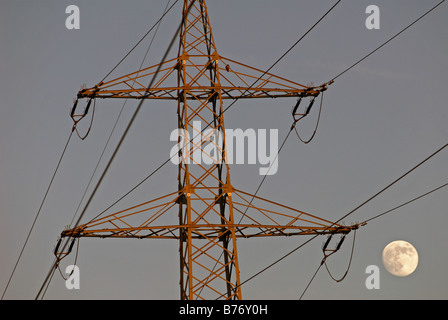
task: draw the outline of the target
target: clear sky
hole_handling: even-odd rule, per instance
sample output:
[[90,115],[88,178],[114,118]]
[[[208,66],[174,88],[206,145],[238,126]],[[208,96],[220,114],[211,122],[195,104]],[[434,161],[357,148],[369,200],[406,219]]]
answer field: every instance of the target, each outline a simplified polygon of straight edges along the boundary
[[[333,221],[336,221],[448,142],[448,112],[446,97],[448,7],[445,3],[379,51],[336,80],[325,94],[321,120],[315,140],[305,146],[292,134],[279,156],[278,173],[267,178],[258,195]],[[0,0],[0,287],[3,292],[46,190],[72,126],[69,111],[81,85],[91,86],[99,82],[160,17],[168,1],[119,0],[71,1],[24,1]],[[447,202],[447,188],[433,194],[375,220],[358,230],[352,264],[345,280],[336,284],[322,267],[303,299],[448,299]],[[438,2],[417,0],[371,1],[346,0],[342,2],[270,72],[303,84],[326,82],[399,31]],[[56,273],[46,294],[45,299],[179,299],[177,241],[81,239],[77,263],[81,271],[81,290],[67,290],[60,274]],[[86,141],[73,137],[4,299],[34,299],[53,261],[53,249],[60,233],[70,222],[123,102],[104,100],[97,103],[92,130]],[[207,5],[217,47],[220,55],[266,70],[333,5],[335,1],[208,0]],[[170,132],[177,127],[176,104],[146,102],[85,217],[91,219],[132,187],[167,158],[173,145],[169,138]],[[321,247],[326,238],[321,236],[242,287],[243,299],[298,299],[322,259]],[[448,182],[447,169],[448,150],[444,150],[386,192],[347,218],[346,223],[361,222]],[[289,130],[292,120],[290,112],[295,99],[240,101],[225,115],[227,128],[279,129],[279,143]],[[243,281],[308,239],[304,237],[270,239],[243,239],[238,242],[241,277]],[[420,261],[416,271],[408,277],[398,278],[388,273],[381,262],[382,249],[392,240],[407,240],[418,250]],[[177,167],[169,164],[123,202],[123,206],[139,203],[176,188]],[[149,66],[159,61],[181,18],[180,1],[163,20],[145,65]],[[262,177],[258,173],[259,165],[234,165],[230,166],[233,186],[254,193]],[[340,252],[327,261],[330,269],[337,278],[346,272],[353,234],[349,234]],[[123,75],[137,70],[148,44],[148,39],[111,76]],[[67,30],[65,8],[72,3],[80,7],[80,30]],[[380,9],[380,30],[367,30],[365,7],[375,3]],[[378,265],[380,272],[380,289],[368,290],[365,285],[368,265]],[[138,102],[129,101],[111,142],[114,146]],[[316,119],[316,107],[299,129],[305,137],[311,135]],[[62,269],[75,260],[73,254],[63,261]]]

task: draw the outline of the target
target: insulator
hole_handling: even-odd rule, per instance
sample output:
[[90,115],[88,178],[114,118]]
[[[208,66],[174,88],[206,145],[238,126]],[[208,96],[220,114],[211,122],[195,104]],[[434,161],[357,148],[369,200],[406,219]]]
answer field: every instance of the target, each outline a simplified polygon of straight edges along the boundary
[[216,90],[212,90],[210,93],[210,96],[208,97],[208,101],[213,103],[214,102],[215,102],[218,96],[218,92]]
[[313,98],[310,103],[306,111],[305,115],[308,115],[314,103],[315,99],[316,98]]
[[332,238],[333,235],[332,235],[328,236],[328,237],[322,249],[324,251],[325,251]]
[[63,239],[59,239],[56,246],[54,250],[54,255],[57,256],[57,253],[61,243],[61,240]]
[[74,104],[72,108],[71,113],[70,112],[71,117],[73,117],[78,103],[78,99],[77,99]]
[[180,92],[178,96],[178,98],[180,102],[184,102],[185,98],[184,97],[184,90],[180,91]]
[[178,70],[182,69],[181,68],[181,64],[182,65],[181,61],[178,61],[174,67],[173,68],[173,69]]
[[71,253],[73,247],[76,240],[76,238],[74,238],[71,243],[67,254]]
[[216,66],[214,62],[211,62],[207,65],[206,69],[209,70],[215,70],[216,68]]
[[297,102],[292,111],[292,113],[294,116],[301,102],[302,98],[299,98]]
[[87,115],[91,104],[92,99],[89,100],[84,112],[84,116]]
[[339,242],[336,248],[336,250],[337,252],[340,248],[345,239],[345,235],[344,235]]

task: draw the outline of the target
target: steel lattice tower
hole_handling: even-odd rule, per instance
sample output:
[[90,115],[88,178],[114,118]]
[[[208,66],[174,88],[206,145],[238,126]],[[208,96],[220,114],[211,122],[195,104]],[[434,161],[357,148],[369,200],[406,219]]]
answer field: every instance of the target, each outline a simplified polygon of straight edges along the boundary
[[[242,299],[237,244],[238,238],[347,233],[358,225],[346,226],[329,221],[237,189],[231,184],[229,165],[226,159],[228,155],[223,109],[223,101],[246,98],[317,97],[326,87],[309,87],[264,72],[219,55],[215,45],[206,5],[204,0],[185,0],[183,5],[182,22],[178,53],[176,57],[159,64],[80,91],[77,99],[115,98],[160,99],[177,101],[178,132],[191,132],[191,141],[185,136],[179,136],[180,149],[178,155],[178,189],[168,194],[63,231],[61,237],[140,238],[152,238],[175,239],[179,242],[180,270],[180,299],[207,299],[211,298]],[[217,152],[214,158],[203,151],[204,144],[212,144]],[[196,120],[209,127],[201,133],[193,124]],[[157,78],[152,87],[148,88],[142,85],[156,74]]]

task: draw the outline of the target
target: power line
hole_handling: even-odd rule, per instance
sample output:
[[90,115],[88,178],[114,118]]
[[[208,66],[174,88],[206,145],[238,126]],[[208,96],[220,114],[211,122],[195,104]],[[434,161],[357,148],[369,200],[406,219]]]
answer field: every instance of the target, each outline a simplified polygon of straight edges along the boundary
[[[436,8],[446,0],[443,0],[418,18],[413,22],[375,49],[356,62],[333,78],[332,81],[333,81],[363,61],[397,37],[402,33],[420,20]],[[399,181],[410,173],[419,167],[438,153],[448,146],[448,144],[446,144],[417,165],[403,175],[381,190],[373,196],[345,215],[333,224],[335,224],[344,219],[388,189],[393,185]],[[421,196],[413,199],[403,204],[385,212],[365,221],[367,222],[386,214],[416,200],[421,198],[444,187],[448,184],[446,184],[428,192]],[[323,263],[327,264],[326,263],[324,258],[312,277],[299,299],[301,299],[303,295],[306,291],[320,269]],[[305,244],[317,237],[317,235],[304,243]],[[327,270],[332,278],[333,278],[330,273],[327,266]],[[294,252],[297,248],[293,250]],[[342,277],[344,278],[346,274]],[[304,245],[302,244],[300,247]],[[289,255],[290,253],[286,254]],[[351,264],[351,257],[350,262]]]
[[[318,272],[322,265],[325,265],[327,271],[329,275],[333,280],[337,282],[341,282],[346,276],[347,275],[351,265],[354,251],[355,242],[356,236],[356,232],[357,230],[355,228],[354,233],[352,245],[351,252],[348,265],[346,270],[342,277],[338,279],[335,278],[331,273],[329,269],[326,261],[329,256],[329,255],[326,256],[322,259],[320,264],[312,277],[299,298],[299,300],[301,300],[306,291],[307,291]],[[336,252],[337,251],[333,251],[330,255]]]
[[[339,0],[301,37],[273,64],[246,90],[246,92],[251,88],[280,61],[301,41],[337,6],[341,0]],[[92,199],[111,163],[127,132],[143,102],[144,99],[142,99],[128,126],[113,155],[102,175],[87,203],[83,211],[77,221],[76,226],[78,225]],[[134,190],[171,160],[171,157],[154,170],[154,171],[123,196],[101,213],[98,216],[106,211]],[[135,48],[143,39],[143,37],[130,51],[104,78],[103,80],[109,76],[113,71]],[[44,286],[46,281],[50,278],[52,272],[51,269],[45,280],[43,285],[36,298],[40,295]],[[223,113],[230,109],[240,98],[236,98],[223,112]],[[146,94],[148,93],[148,89],[151,87],[152,83],[160,68],[160,65],[148,88]],[[165,59],[167,53],[173,44],[174,38],[173,38],[163,60]],[[194,2],[194,0],[187,11],[187,15]],[[202,131],[209,127],[212,122],[210,122]],[[53,269],[57,262],[53,262]],[[288,137],[291,132],[292,128],[291,129],[287,136]],[[175,3],[168,9],[170,10]],[[151,32],[149,31],[144,37]],[[65,247],[68,242],[66,242],[64,246]],[[177,34],[182,23],[178,29]]]
[[241,218],[239,223],[241,223],[242,219],[244,218],[245,214],[252,203],[255,197],[260,189],[266,178],[272,166],[275,162],[276,161],[278,161],[278,157],[285,144],[291,133],[293,129],[293,127],[291,127],[288,133],[282,143],[276,155],[276,156],[268,169],[267,173],[264,176],[258,186],[255,192],[244,213]]
[[[16,269],[33,230],[42,208],[44,204],[55,177],[67,148],[70,140],[74,131],[77,131],[76,124],[72,129],[61,156],[59,160],[50,182],[40,206],[30,229],[27,236],[18,258],[2,295],[2,299],[3,299],[9,286]],[[103,80],[112,73],[115,68],[136,48],[153,29],[155,26],[159,26],[163,18],[179,0],[174,1],[176,2],[167,10],[165,7],[165,11],[162,16],[156,23],[144,36],[126,55],[109,73]],[[149,48],[148,49],[145,55],[145,59],[148,52]],[[151,41],[150,47],[152,43],[153,38]],[[89,129],[86,136],[90,130],[90,127]],[[169,0],[167,5],[168,7]],[[101,159],[103,153],[100,158]],[[93,122],[93,115],[92,120]],[[86,137],[81,138],[82,139]]]
[[146,37],[162,20],[165,16],[174,6],[178,1],[179,0],[176,0],[170,7],[167,11],[166,9],[164,13],[156,22],[147,32],[134,46],[112,69],[101,81],[102,82],[122,63],[132,52]]
[[[363,224],[365,224],[370,221],[396,210],[404,206],[422,198],[426,196],[447,186],[448,186],[448,183],[446,183],[442,185],[408,201],[404,203],[386,211],[373,217],[369,219],[364,221]],[[330,276],[334,281],[339,282],[343,280],[346,276],[350,267],[352,260],[354,249],[353,251],[355,241],[355,237],[354,235],[351,255],[350,256],[349,264],[347,269],[343,276],[339,279],[335,279],[333,275],[331,273],[327,265],[325,257],[324,259],[323,259],[321,264],[318,268],[310,281],[300,297],[299,300],[301,299],[313,280],[318,271],[323,263],[325,266]],[[355,235],[356,235],[356,229],[355,231]]]
[[313,140],[318,129],[321,117],[322,108],[323,102],[323,97],[324,93],[322,91],[321,96],[321,100],[318,115],[316,125],[312,135],[311,136],[308,140],[304,140],[300,135],[296,127],[297,122],[304,118],[307,114],[304,115],[300,118],[294,122],[293,127],[297,136],[302,143],[306,144],[310,143]]
[[369,222],[391,212],[396,210],[413,202],[429,195],[447,186],[448,186],[448,183],[446,183],[442,185],[425,193],[406,202],[393,208],[386,211],[373,217],[366,220],[365,219],[365,223]]
[[[331,7],[307,32],[303,35],[278,59],[274,63],[255,81],[252,84],[246,91],[250,90],[262,77],[266,74],[279,62],[317,25],[326,16],[330,13],[333,9],[341,0],[339,0],[336,4]],[[91,220],[91,221],[96,219],[132,192],[143,183],[152,176],[171,160],[174,156],[174,155],[168,159],[160,165],[146,177],[135,186],[107,208]],[[223,114],[232,107],[240,98],[236,98],[232,103],[223,110]],[[293,129],[292,126],[281,146],[278,152],[280,152]],[[265,174],[257,189],[255,193],[256,194],[265,180],[267,174]],[[197,135],[198,136],[205,130],[210,126],[213,121],[211,121]],[[189,140],[193,141],[195,137]],[[278,153],[276,157],[278,157]],[[268,173],[270,169],[269,167]],[[251,201],[253,201],[253,197]]]
[[[265,180],[273,164],[277,161],[279,161],[277,159],[281,151],[287,140],[293,129],[292,126],[282,143],[278,151],[276,156],[271,164],[268,169],[266,174],[264,175],[255,192],[251,200],[248,204],[238,223],[239,224],[241,224],[242,219],[245,217],[246,213]],[[213,272],[217,266],[218,262],[221,258],[224,253],[223,251],[215,263],[214,267],[212,269],[211,273],[214,273]],[[201,290],[198,295],[199,296],[202,291],[205,287],[207,285],[208,281],[207,281],[202,285]]]
[[[266,74],[277,64],[298,44],[334,9],[340,2],[342,0],[339,0],[315,23],[287,50],[257,79],[243,94],[242,96],[251,88]],[[240,224],[244,217],[249,207],[252,203],[256,195],[260,189],[266,178],[274,162],[277,161],[278,156],[295,126],[293,125],[290,129],[284,140],[281,145],[273,162],[259,184],[253,196],[239,222]],[[230,109],[240,98],[236,98],[229,106],[224,109],[223,113]],[[212,273],[217,265],[217,261],[212,269]],[[204,283],[201,290],[204,288],[207,283]],[[211,124],[209,123],[207,127],[202,130],[204,130]],[[312,137],[310,140],[314,137],[314,133]],[[322,99],[321,101],[321,107],[322,105]],[[319,119],[320,117],[320,111],[319,113]]]
[[[102,174],[90,196],[84,208],[76,222],[75,227],[78,226],[81,220],[95,195],[105,176],[120,148],[127,135],[141,108],[145,99],[142,99],[139,103],[123,134],[119,141]],[[183,24],[183,20],[179,25],[167,48],[155,73],[147,87],[145,94],[148,94],[149,90],[153,84],[155,80],[175,41],[180,31]],[[57,265],[55,261],[43,284],[36,297],[38,299],[41,293],[53,270]],[[196,0],[193,0],[187,9],[185,15],[182,19],[185,19]],[[63,247],[67,245],[67,241]]]
[[[93,191],[76,223],[76,227],[79,224],[91,201],[95,195],[114,159],[127,135],[141,108],[145,99],[141,99],[141,100],[136,109],[126,128],[123,133],[114,151],[103,172]],[[146,90],[145,95],[147,95],[155,80],[159,72],[171,49],[182,26],[182,22],[178,27],[160,63],[157,69]],[[195,0],[188,7],[186,15],[190,10],[192,5],[194,4]]]
[[301,300],[304,294],[307,290],[311,284],[318,272],[322,266],[324,261],[322,260],[319,265],[312,277],[307,285],[299,298],[299,300]]
[[[306,35],[308,35],[325,17],[342,1],[340,0],[339,0],[310,28],[283,54],[278,58],[276,62],[274,62],[257,80],[240,96],[242,96],[248,91],[265,75],[276,65],[298,44],[304,39]],[[223,113],[225,112],[232,107],[235,102],[239,100],[239,98],[237,98],[223,111]]]
[[[54,267],[50,273],[49,279],[42,294],[41,299],[43,299],[48,289],[55,272],[58,269],[60,273],[62,278],[65,280],[67,280],[63,275],[60,269],[59,262],[62,260],[57,257],[56,257],[54,262],[53,262],[55,266]],[[77,263],[78,256],[79,250],[79,245],[80,241],[78,237],[77,246],[77,248],[75,258],[73,264],[74,265],[78,264]],[[67,243],[69,240],[70,239],[67,239]]]
[[446,0],[443,0],[419,17],[406,27],[392,37],[381,45],[369,53],[349,67],[340,73],[332,79],[333,81],[366,59],[374,53],[383,47],[397,37],[416,23],[435,9],[445,1]]
[[[296,46],[319,24],[336,6],[342,0],[339,0],[310,28],[284,53],[260,76],[243,92],[242,97],[246,93],[265,75],[277,64]],[[130,190],[91,220],[91,221],[96,219],[132,192],[141,185],[148,179],[152,176],[171,160],[175,155],[166,160],[135,186]],[[212,120],[198,133],[188,142],[194,141],[195,138],[200,136],[213,122]],[[231,108],[240,98],[236,97],[229,106],[224,109],[222,113],[223,114]]]
[[[267,270],[272,267],[276,264],[280,262],[298,250],[311,241],[319,235],[317,234],[303,243],[286,254],[277,260],[267,266],[244,281],[239,285],[240,287],[256,277]],[[218,299],[222,297],[222,294],[221,296],[216,299]]]
[[[417,19],[405,28],[371,52],[337,75],[332,80],[336,79],[348,71],[367,58],[387,44],[424,17],[446,0],[442,0],[442,1]],[[346,218],[350,215],[385,191],[393,185],[409,174],[447,146],[446,145],[440,149],[403,175],[381,190],[376,194],[348,213],[341,218],[336,222],[331,225],[333,225]],[[310,239],[269,265],[246,280],[238,286],[241,286],[254,278],[290,255],[318,236],[316,235]],[[284,54],[258,79],[254,83],[251,87],[271,69],[307,34],[308,32],[301,38]],[[300,297],[302,297],[305,292],[315,277],[320,268],[325,261],[323,260],[314,274],[311,280]],[[238,99],[238,98],[230,104],[223,112],[223,113],[230,109]],[[339,1],[328,11],[330,11],[341,1]],[[444,185],[430,192],[433,192],[445,186],[445,185]],[[367,221],[371,220],[380,216],[379,215],[368,220]],[[407,203],[409,203],[418,199],[417,198],[410,201]],[[397,207],[387,212],[389,212],[398,208]],[[351,263],[352,254],[349,262]],[[312,28],[321,20],[321,18]],[[263,183],[264,179],[260,182]],[[386,212],[380,215],[388,213]],[[406,205],[404,204],[399,207]],[[419,198],[424,196],[420,196]],[[330,226],[326,228],[332,227]]]
[[447,143],[415,166],[411,169],[395,180],[374,195],[370,198],[362,203],[354,209],[345,215],[337,221],[334,223],[337,223],[346,218],[353,213],[372,200],[401,180],[415,170],[428,161],[448,146],[448,143]]
[[12,272],[2,295],[2,300],[9,286],[11,280],[13,276],[27,244],[34,227],[39,216],[42,208],[46,200],[48,194],[51,187],[62,160],[65,154],[70,141],[73,134],[74,129],[75,131],[75,126],[73,126],[73,127],[68,138],[58,162],[51,179],[43,198],[40,205],[31,227],[26,238]]
[[[94,99],[93,102],[93,108],[92,115],[91,119],[90,124],[86,132],[83,136],[81,136],[76,126],[75,124],[75,130],[78,136],[81,140],[85,140],[89,134],[91,130],[93,123],[95,115],[96,107],[96,99]],[[86,112],[83,117],[87,114]],[[74,123],[77,124],[77,122]]]
[[332,275],[328,267],[325,259],[324,263],[329,275],[333,280],[337,282],[341,282],[346,276],[351,266],[354,250],[355,243],[356,237],[356,232],[357,230],[355,228],[354,232],[352,245],[350,257],[348,265],[346,270],[344,274],[341,278],[337,279]]
[[[99,158],[92,174],[83,194],[73,217],[70,223],[70,225],[73,223],[74,219],[78,212],[82,202],[84,198],[96,172],[103,157],[107,147],[108,146],[112,136],[115,131],[117,125],[125,106],[129,99],[125,99],[125,101],[122,106],[117,118],[107,140],[105,145]],[[157,27],[149,44],[145,54],[139,67],[137,74],[138,75],[141,70],[149,52],[151,48],[156,35],[160,26],[162,19],[167,11],[168,6],[171,0],[169,0],[164,10],[164,13],[157,23]],[[132,88],[135,84],[135,79],[131,86]]]
[[[432,11],[446,0],[443,0],[419,17],[406,27],[389,39],[381,45],[369,53],[333,78],[332,81],[336,80],[339,77],[344,74],[363,61],[397,37]],[[339,220],[334,223],[336,223],[346,218],[354,212],[369,202],[406,176],[448,146],[448,144],[446,144],[413,168],[397,179],[370,198],[348,213]],[[404,206],[408,204],[424,197],[448,185],[447,183],[424,194],[409,201],[371,218],[365,221],[364,224],[370,221],[386,214]],[[324,263],[329,274],[332,279],[339,282],[346,277],[348,269],[342,278],[338,280],[333,277],[330,272],[326,263],[326,259],[324,258],[315,272],[299,299],[300,300],[309,287],[311,283]],[[351,254],[349,265],[349,269],[352,259],[352,255]],[[353,255],[353,248],[352,253]],[[354,247],[354,241],[353,244]]]
[[[415,170],[428,161],[437,154],[447,147],[448,147],[448,143],[443,146],[427,157],[422,161],[395,180],[368,199],[346,214],[335,222],[325,228],[322,233],[326,230],[330,228],[334,225],[343,220],[365,205],[388,189],[401,180],[406,176]],[[240,284],[239,287],[246,283],[253,279],[262,273],[275,265],[298,250],[311,241],[319,236],[321,234],[317,234],[312,237],[303,243],[286,254],[275,261],[252,276]],[[445,186],[445,185],[437,188],[437,190]],[[375,216],[371,219],[376,218]],[[436,191],[436,189],[432,191]]]
[[[434,9],[441,4],[444,0],[423,15],[407,27],[390,39],[382,45],[354,64],[336,76],[333,80],[337,78],[352,68],[359,63],[378,50],[389,42],[407,29]],[[382,192],[386,190],[389,186],[388,186],[377,194],[350,212],[338,221],[343,219],[355,211],[378,195]],[[292,48],[292,47],[279,59],[265,73],[265,74],[286,55]],[[139,105],[127,129],[129,129],[130,125],[133,121],[143,101]],[[312,238],[285,256],[287,256],[302,246],[310,241],[315,237]],[[109,166],[112,161],[116,153],[116,151],[108,164],[105,171],[109,168]],[[236,99],[231,105],[226,108],[223,112],[227,111],[238,99]],[[124,138],[123,136],[116,150],[117,151],[122,142]],[[328,11],[330,11],[341,1],[339,1]],[[399,181],[402,177],[391,183],[393,184]],[[99,184],[101,181],[104,176],[105,172],[104,172],[101,178]],[[415,169],[416,167],[405,174],[406,175]],[[294,47],[303,37],[292,46]],[[167,163],[171,159],[168,159],[162,166]],[[268,268],[261,270],[257,275]],[[244,282],[244,283],[253,278],[253,276]],[[274,263],[274,264],[283,259],[282,257],[281,259]],[[261,78],[264,74],[263,74],[254,84]],[[127,131],[126,129],[124,136],[126,135]],[[160,167],[155,170],[157,171]],[[150,84],[148,88],[152,85]],[[155,173],[154,171],[151,175]],[[80,219],[78,219],[79,224]],[[323,19],[321,18],[319,21]],[[97,186],[98,187],[99,183]],[[95,191],[96,193],[96,188]],[[313,27],[314,27],[317,23]]]

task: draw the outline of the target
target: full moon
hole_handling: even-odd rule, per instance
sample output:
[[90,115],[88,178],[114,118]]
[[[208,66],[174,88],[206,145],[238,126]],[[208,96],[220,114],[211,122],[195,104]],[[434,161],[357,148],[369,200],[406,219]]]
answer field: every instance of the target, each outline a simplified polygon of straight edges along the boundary
[[382,260],[385,267],[390,273],[396,276],[400,277],[404,277],[409,275],[413,273],[417,267],[418,263],[418,254],[416,250],[413,245],[405,241],[401,240],[397,240],[390,243],[385,247],[382,253]]

